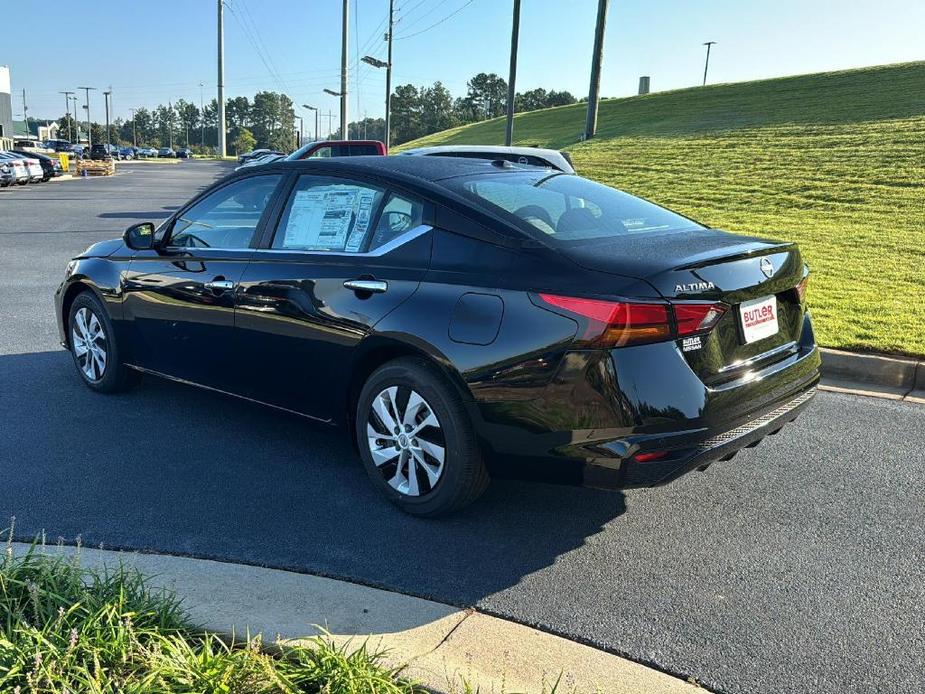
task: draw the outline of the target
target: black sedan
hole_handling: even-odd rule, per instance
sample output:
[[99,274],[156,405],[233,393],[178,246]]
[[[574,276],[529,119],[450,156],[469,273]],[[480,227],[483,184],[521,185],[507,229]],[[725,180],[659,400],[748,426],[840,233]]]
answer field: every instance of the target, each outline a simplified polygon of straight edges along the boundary
[[492,476],[513,475],[607,488],[657,485],[732,455],[778,431],[805,409],[818,383],[820,360],[805,299],[808,271],[797,246],[713,230],[639,198],[570,174],[504,162],[438,157],[359,157],[279,163],[240,171],[200,194],[157,228],[146,222],[129,227],[122,239],[98,243],[70,262],[55,298],[60,335],[86,385],[99,392],[122,391],[145,372],[255,401],[349,432],[374,484],[404,510],[433,516],[463,507],[479,496]]

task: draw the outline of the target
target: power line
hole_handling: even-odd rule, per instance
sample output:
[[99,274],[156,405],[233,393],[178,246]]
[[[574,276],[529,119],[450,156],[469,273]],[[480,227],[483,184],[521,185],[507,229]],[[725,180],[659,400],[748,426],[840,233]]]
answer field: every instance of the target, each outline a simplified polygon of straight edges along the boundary
[[424,19],[445,4],[449,0],[441,0],[434,4],[425,12],[414,19],[408,24],[404,26],[405,29],[409,29],[415,25],[420,23]]
[[459,13],[474,2],[474,0],[469,0],[460,7],[458,9],[422,30],[403,36],[396,36],[394,40],[400,40],[410,38],[424,33],[447,21]]

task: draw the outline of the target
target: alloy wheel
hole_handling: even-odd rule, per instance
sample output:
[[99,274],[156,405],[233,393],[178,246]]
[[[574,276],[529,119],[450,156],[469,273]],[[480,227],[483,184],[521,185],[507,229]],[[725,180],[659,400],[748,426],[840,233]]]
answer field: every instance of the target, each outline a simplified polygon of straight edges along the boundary
[[82,307],[75,313],[72,329],[72,341],[75,357],[79,367],[83,373],[90,381],[97,382],[103,377],[108,361],[108,342],[102,323],[94,312],[88,308]]
[[433,408],[419,393],[405,386],[392,386],[383,390],[373,399],[367,421],[367,434],[369,449],[374,463],[389,485],[401,494],[417,497],[431,492],[437,485],[443,473],[446,453],[446,446],[443,430]]

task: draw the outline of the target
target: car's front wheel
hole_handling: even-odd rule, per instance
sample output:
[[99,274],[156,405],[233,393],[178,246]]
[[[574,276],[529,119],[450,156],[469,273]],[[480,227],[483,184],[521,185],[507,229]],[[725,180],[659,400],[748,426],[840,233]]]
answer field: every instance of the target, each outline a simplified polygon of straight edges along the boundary
[[475,432],[458,391],[435,369],[421,358],[402,358],[383,365],[369,377],[359,396],[356,413],[356,432],[358,448],[372,482],[392,501],[405,511],[419,516],[436,516],[460,509],[476,500],[487,487],[489,477],[481,457]]
[[75,298],[69,312],[69,324],[71,351],[76,368],[84,383],[94,390],[101,392],[118,392],[131,386],[139,379],[138,374],[125,366],[115,335],[112,324],[106,311],[99,300],[89,291],[84,291]]

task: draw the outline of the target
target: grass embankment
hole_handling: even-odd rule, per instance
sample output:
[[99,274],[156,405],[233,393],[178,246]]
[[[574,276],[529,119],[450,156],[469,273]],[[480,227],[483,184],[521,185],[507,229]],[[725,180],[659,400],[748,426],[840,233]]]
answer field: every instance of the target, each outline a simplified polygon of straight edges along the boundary
[[[925,62],[681,90],[601,102],[597,138],[579,143],[585,116],[585,104],[521,114],[515,118],[515,144],[567,149],[581,174],[656,201],[714,227],[798,241],[813,271],[809,299],[820,344],[838,348],[925,355],[925,161]],[[433,134],[398,148],[439,144],[503,144],[503,118]]]
[[397,672],[382,665],[380,656],[360,647],[352,652],[319,638],[311,647],[277,645],[270,654],[256,638],[230,645],[190,623],[177,599],[170,594],[152,592],[141,575],[126,571],[99,573],[80,568],[75,562],[33,553],[13,558],[9,545],[6,556],[0,559],[0,691],[22,694],[61,694],[67,692],[86,694],[153,694],[169,692],[230,694],[320,692],[351,694],[416,694],[425,690],[400,679]]

